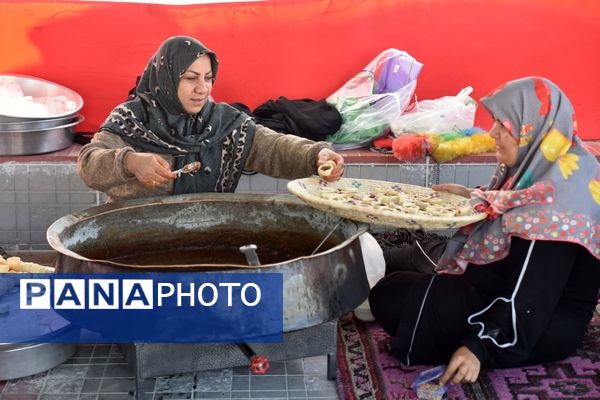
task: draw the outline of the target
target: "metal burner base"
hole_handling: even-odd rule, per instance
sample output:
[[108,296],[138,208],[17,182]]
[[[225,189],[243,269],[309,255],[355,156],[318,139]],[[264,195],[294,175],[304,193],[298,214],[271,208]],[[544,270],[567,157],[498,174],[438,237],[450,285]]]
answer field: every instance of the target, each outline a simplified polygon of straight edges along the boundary
[[74,355],[77,349],[77,344],[46,343],[40,344],[0,344],[0,377],[0,381],[15,379],[36,374],[50,369],[61,364]]
[[[248,358],[236,344],[156,344],[138,343],[136,344],[122,344],[121,347],[136,374],[136,400],[144,400],[143,384],[145,378],[193,372],[205,370],[227,368],[249,365]],[[331,380],[336,379],[336,343],[337,321],[330,321],[319,325],[283,334],[283,342],[279,344],[249,344],[255,353],[265,355],[272,361],[280,361],[327,354],[328,358],[327,378]]]

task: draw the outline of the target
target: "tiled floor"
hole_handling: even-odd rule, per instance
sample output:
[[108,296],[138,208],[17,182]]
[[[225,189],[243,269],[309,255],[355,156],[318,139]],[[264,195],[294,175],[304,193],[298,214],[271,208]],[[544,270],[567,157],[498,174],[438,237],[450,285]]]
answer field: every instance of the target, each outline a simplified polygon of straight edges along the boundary
[[[333,400],[337,398],[334,381],[328,381],[326,377],[326,355],[282,362],[272,362],[267,375],[251,375],[247,367],[240,367],[145,379],[146,400],[205,399],[309,399]],[[77,353],[65,363],[50,370],[33,376],[7,381],[0,381],[0,400],[132,400],[135,383],[133,370],[129,367],[118,347],[114,345],[80,345]]]

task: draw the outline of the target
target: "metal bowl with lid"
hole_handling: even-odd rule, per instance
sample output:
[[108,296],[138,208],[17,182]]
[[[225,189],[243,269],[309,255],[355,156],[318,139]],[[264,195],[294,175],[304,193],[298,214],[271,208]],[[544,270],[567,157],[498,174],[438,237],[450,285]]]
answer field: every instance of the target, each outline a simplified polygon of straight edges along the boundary
[[84,103],[82,97],[74,91],[61,85],[36,77],[14,74],[0,74],[0,85],[5,84],[16,84],[22,91],[24,96],[29,96],[33,98],[50,98],[64,96],[68,102],[72,102],[72,107],[61,112],[53,112],[48,115],[32,115],[14,110],[3,110],[0,107],[0,123],[21,122],[59,118],[74,115],[80,111]]
[[5,85],[5,89],[11,87],[28,98],[36,99],[43,98],[47,99],[58,98],[68,103],[70,107],[49,112],[37,114],[29,112],[19,111],[18,107],[1,107],[13,101],[19,101],[20,97],[2,97],[0,104],[0,155],[27,155],[53,152],[66,148],[72,144],[76,125],[83,121],[84,117],[78,113],[83,106],[83,100],[81,96],[72,90],[60,85],[40,78],[23,75],[9,74],[0,74],[0,86]]

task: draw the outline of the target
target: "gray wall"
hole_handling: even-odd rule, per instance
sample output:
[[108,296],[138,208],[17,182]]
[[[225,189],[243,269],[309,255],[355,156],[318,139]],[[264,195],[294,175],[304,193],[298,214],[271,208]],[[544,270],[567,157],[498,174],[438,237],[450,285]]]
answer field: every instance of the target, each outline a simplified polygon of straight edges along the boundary
[[[76,174],[76,167],[74,163],[23,163],[10,162],[0,164],[0,246],[7,250],[49,250],[46,240],[46,230],[56,219],[74,212],[104,203],[105,199],[104,195],[85,186]],[[494,164],[349,164],[346,168],[345,177],[384,180],[426,186],[436,183],[456,182],[470,187],[486,184],[494,169]],[[237,192],[274,192],[287,193],[287,180],[273,178],[258,174],[247,176],[242,176]]]

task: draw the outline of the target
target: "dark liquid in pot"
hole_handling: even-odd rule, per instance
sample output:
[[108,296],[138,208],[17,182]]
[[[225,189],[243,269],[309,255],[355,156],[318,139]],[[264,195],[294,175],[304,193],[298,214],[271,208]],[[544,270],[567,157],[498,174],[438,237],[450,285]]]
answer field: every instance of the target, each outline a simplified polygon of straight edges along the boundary
[[[257,253],[261,264],[269,264],[282,262],[302,256],[309,256],[315,249],[323,238],[319,236],[287,231],[275,231],[253,232],[234,230],[227,231],[193,232],[182,235],[179,231],[176,236],[149,240],[140,240],[139,236],[113,243],[97,248],[79,251],[82,256],[93,259],[102,259],[130,265],[182,265],[205,264],[235,264],[248,265],[245,256],[239,250],[240,246],[255,244],[257,248]],[[342,242],[335,234],[318,251],[322,252]],[[145,239],[150,239],[151,235],[146,235]]]

